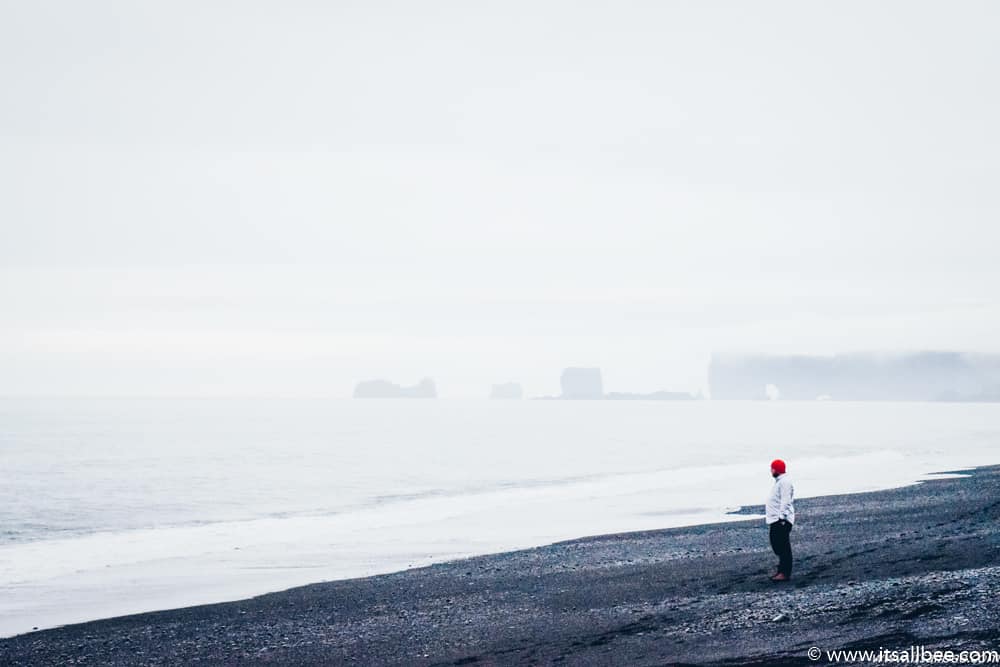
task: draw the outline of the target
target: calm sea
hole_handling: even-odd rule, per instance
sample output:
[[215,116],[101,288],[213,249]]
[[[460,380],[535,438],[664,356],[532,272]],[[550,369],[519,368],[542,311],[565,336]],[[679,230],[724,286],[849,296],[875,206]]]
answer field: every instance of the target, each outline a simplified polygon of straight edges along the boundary
[[762,502],[769,489],[768,462],[777,456],[786,459],[799,497],[877,489],[914,483],[931,473],[1000,462],[1000,404],[873,403],[404,400],[5,400],[0,410],[0,635],[133,612],[240,598],[305,583],[386,572],[469,555],[532,546],[580,536],[733,519],[726,510]]

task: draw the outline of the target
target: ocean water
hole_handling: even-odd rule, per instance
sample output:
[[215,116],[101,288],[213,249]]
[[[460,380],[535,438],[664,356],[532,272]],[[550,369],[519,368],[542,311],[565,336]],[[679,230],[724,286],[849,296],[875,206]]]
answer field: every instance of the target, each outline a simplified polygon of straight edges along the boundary
[[0,635],[137,612],[237,599],[306,583],[383,573],[471,555],[540,545],[580,536],[746,518],[725,513],[743,504],[761,504],[770,488],[769,461],[784,457],[800,497],[880,489],[915,483],[934,473],[1000,462],[1000,404],[885,403],[404,400],[25,400],[4,399],[0,409]]

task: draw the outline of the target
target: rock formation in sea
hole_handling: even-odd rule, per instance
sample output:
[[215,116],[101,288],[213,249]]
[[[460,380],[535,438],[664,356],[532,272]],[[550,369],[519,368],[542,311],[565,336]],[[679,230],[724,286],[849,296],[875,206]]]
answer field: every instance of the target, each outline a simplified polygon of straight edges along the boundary
[[708,371],[712,399],[763,399],[876,401],[881,400],[916,401],[1000,401],[1000,356],[951,352],[920,352],[905,354],[858,353],[829,356],[788,355],[784,356],[713,356]]
[[435,382],[430,378],[424,378],[418,384],[407,387],[395,384],[386,380],[373,380],[359,382],[354,388],[353,398],[437,398]]

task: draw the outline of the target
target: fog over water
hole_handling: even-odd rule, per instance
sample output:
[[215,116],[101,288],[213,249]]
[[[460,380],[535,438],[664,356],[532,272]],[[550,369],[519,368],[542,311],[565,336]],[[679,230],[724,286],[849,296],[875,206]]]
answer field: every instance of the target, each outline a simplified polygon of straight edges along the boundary
[[798,498],[909,485],[941,472],[996,462],[1000,423],[1000,190],[1000,5],[994,2],[568,2],[424,2],[0,0],[0,636],[94,618],[239,598],[317,581],[361,576],[583,536],[754,517],[726,511],[763,501],[774,456],[787,460]]
[[527,396],[556,394],[564,366],[601,366],[608,392],[705,391],[710,354],[720,352],[829,354],[862,350],[946,350],[998,352],[998,212],[998,6],[991,2],[689,3],[283,3],[2,2],[0,20],[0,396],[349,396],[357,381],[382,378],[408,386],[432,376],[442,397],[485,396],[493,383],[520,382]]

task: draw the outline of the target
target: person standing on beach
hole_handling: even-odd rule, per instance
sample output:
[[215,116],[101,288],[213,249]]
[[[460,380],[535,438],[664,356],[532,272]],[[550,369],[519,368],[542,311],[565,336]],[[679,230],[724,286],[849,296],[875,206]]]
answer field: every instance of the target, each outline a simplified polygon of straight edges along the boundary
[[795,519],[793,498],[794,494],[793,484],[786,474],[786,463],[779,458],[771,462],[771,474],[775,481],[765,507],[765,520],[769,528],[770,545],[779,559],[777,571],[770,579],[775,582],[790,581],[793,561],[790,539],[790,535]]

